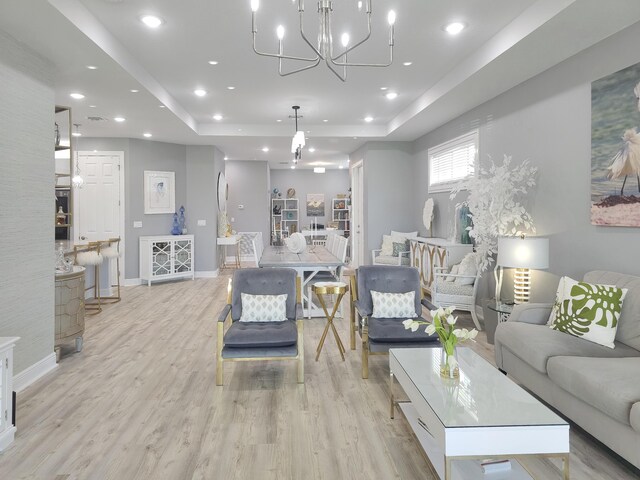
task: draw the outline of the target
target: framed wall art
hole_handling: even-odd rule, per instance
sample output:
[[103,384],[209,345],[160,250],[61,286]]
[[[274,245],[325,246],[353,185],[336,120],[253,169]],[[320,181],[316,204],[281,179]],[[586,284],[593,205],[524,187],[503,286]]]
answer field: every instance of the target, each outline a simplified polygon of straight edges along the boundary
[[325,203],[324,194],[307,194],[307,201],[306,205],[307,209],[307,217],[325,217]]
[[144,171],[144,214],[170,214],[175,213],[175,172],[149,171]]

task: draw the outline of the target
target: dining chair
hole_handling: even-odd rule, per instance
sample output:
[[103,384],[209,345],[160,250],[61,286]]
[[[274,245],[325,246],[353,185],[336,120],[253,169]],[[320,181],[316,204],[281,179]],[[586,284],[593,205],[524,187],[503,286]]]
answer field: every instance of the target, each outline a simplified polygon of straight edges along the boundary
[[[235,362],[277,360],[288,360],[297,362],[297,383],[304,383],[304,354],[302,312],[300,283],[295,270],[286,268],[248,268],[234,271],[233,279],[230,283],[226,304],[219,316],[217,326],[216,359],[216,385],[223,385],[224,363]],[[225,332],[225,323],[230,324]]]
[[[351,311],[351,348],[355,350],[355,333],[359,332],[362,342],[362,379],[369,378],[369,355],[388,355],[389,348],[439,347],[438,335],[428,335],[423,327],[415,332],[405,329],[402,321],[412,318],[424,321],[421,312],[424,303],[418,268],[406,266],[369,265],[359,267],[351,278],[351,296],[353,304]],[[374,302],[372,292],[391,295],[386,297],[389,302],[395,304],[399,301],[399,295],[414,292],[411,313],[396,317],[390,307],[386,311]]]
[[[312,289],[313,285],[319,282],[325,282],[340,281],[341,276],[344,265],[341,265],[332,271],[318,272],[311,280],[306,283],[307,293],[307,298],[312,299]],[[340,260],[344,264],[346,257],[348,243],[348,239],[342,236],[334,235],[333,248],[330,252]],[[307,307],[307,318],[311,318],[311,303]],[[338,313],[338,317],[343,317],[343,312],[341,304]],[[332,294],[331,298],[335,298]]]

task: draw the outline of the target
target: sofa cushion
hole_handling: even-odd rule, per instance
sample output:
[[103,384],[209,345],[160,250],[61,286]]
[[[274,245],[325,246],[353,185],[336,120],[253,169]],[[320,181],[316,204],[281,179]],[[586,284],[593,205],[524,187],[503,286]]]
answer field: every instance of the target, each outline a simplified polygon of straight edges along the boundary
[[[369,331],[369,339],[375,342],[413,342],[438,341],[437,335],[428,335],[425,331],[424,326],[415,332],[405,329],[403,322],[407,318],[372,318],[368,319]],[[424,318],[417,319],[424,321]]]
[[616,347],[612,349],[560,332],[551,329],[546,325],[538,325],[519,322],[507,321],[498,325],[495,334],[495,342],[505,348],[543,374],[547,374],[547,362],[551,357],[566,356],[615,358],[624,357],[640,357],[640,352],[623,344],[615,343]]
[[636,432],[640,432],[640,401],[639,401],[635,403],[631,406],[630,421],[631,426]]
[[549,359],[547,366],[549,378],[558,386],[612,418],[626,425],[630,425],[630,414],[633,405],[640,400],[640,382],[635,381],[640,370],[640,358],[590,358],[571,356],[557,356]]
[[474,285],[461,285],[457,283],[451,282],[445,281],[447,282],[439,282],[437,286],[437,292],[440,294],[452,295],[473,296]]
[[616,341],[620,342],[636,349],[640,350],[640,277],[613,272],[601,271],[592,271],[584,275],[584,282],[611,285],[628,289],[622,309],[616,334]]
[[233,322],[227,331],[224,336],[224,343],[226,347],[235,348],[248,348],[281,347],[293,345],[297,342],[297,329],[294,321],[287,320],[282,322]]
[[[380,255],[375,258],[376,264],[387,265],[398,265],[398,256],[394,256]],[[406,266],[410,265],[410,260],[408,256],[402,254],[401,259],[401,265]]]

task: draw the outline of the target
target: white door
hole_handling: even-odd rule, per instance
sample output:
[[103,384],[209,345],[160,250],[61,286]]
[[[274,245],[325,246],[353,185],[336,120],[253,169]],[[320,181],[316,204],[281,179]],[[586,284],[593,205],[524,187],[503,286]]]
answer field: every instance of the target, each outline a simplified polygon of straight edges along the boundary
[[[123,181],[123,152],[77,152],[77,158],[80,174],[84,181],[83,186],[74,190],[74,239],[77,244],[85,244],[91,241],[105,240],[119,237],[123,239],[124,202],[121,188],[124,188]],[[124,282],[124,261],[121,257],[121,282]],[[122,240],[120,246],[121,255],[125,254]],[[109,276],[115,280],[114,273]]]
[[357,268],[364,264],[364,242],[363,207],[364,203],[363,182],[363,161],[361,160],[351,166],[352,209],[351,242],[351,264],[352,268]]

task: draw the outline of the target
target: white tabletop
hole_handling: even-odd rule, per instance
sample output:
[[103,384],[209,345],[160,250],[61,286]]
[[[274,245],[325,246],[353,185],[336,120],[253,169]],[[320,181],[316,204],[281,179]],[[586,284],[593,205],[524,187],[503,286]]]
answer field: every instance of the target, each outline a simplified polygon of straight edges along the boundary
[[568,425],[564,420],[470,349],[463,347],[457,347],[460,370],[460,382],[452,382],[444,380],[439,375],[441,348],[416,348],[390,349],[390,355],[394,356],[441,422],[445,428],[466,427]]
[[238,235],[230,235],[232,236],[222,237],[217,237],[217,245],[235,245],[240,242],[240,236]]
[[291,252],[286,246],[266,246],[259,263],[259,267],[313,267],[317,266],[332,267],[337,267],[345,264],[323,246],[316,246],[312,247],[313,251],[309,247],[303,252],[299,254]]

